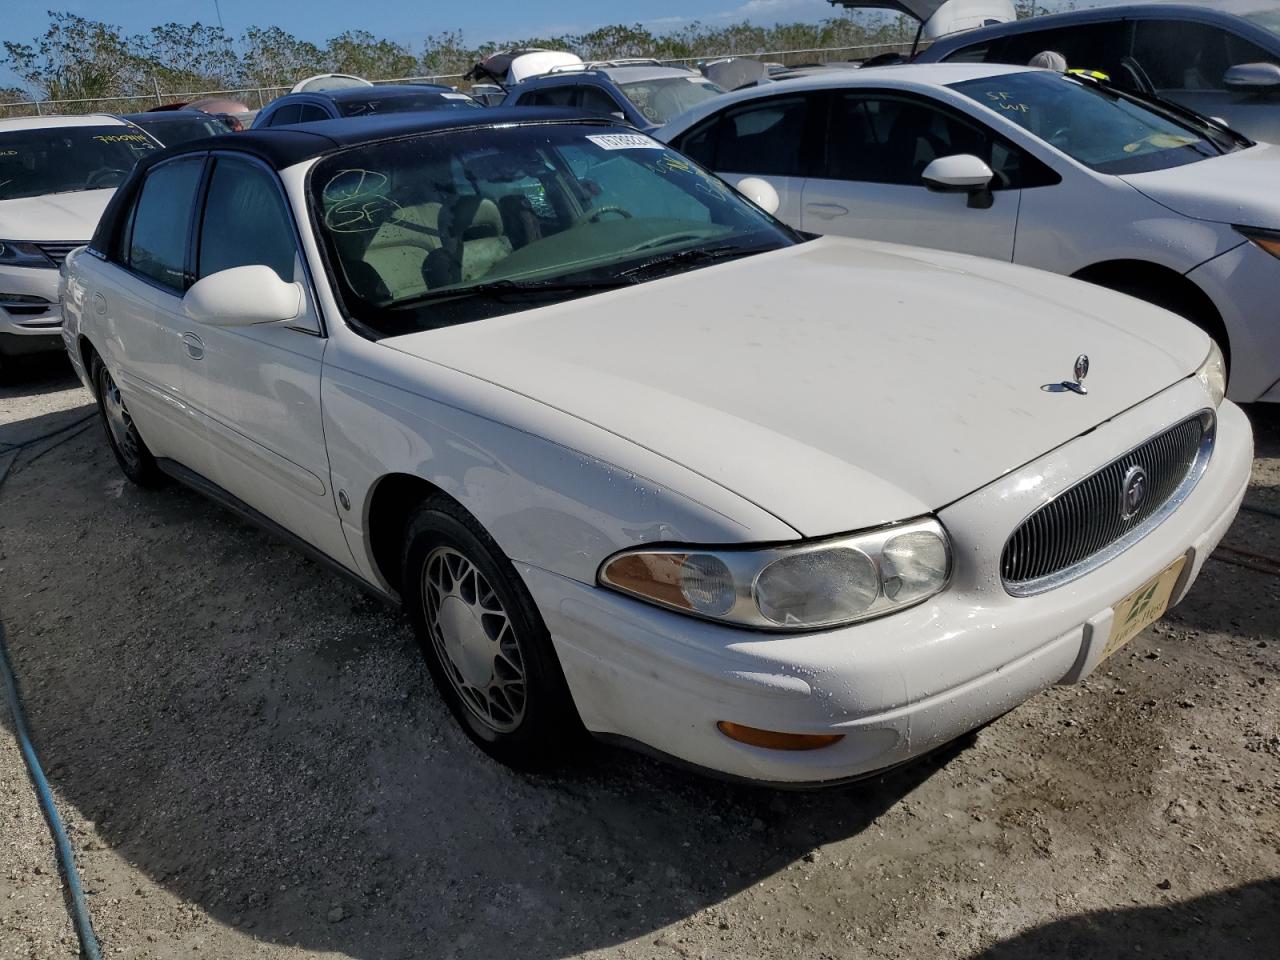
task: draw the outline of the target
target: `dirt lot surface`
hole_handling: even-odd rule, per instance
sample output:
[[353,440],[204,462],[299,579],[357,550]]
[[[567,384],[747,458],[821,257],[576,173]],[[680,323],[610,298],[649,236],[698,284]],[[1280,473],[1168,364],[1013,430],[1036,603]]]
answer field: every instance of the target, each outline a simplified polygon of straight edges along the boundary
[[[469,745],[435,697],[407,627],[399,618],[287,548],[180,487],[145,493],[122,480],[95,423],[56,448],[26,447],[0,493],[0,609],[34,733],[76,848],[105,957],[255,958],[778,958],[1276,958],[1280,939],[1280,578],[1212,560],[1187,601],[1079,687],[1055,687],[943,755],[846,790],[793,795],[725,785],[606,747],[559,777],[521,777],[493,764]],[[0,733],[0,959],[75,956],[47,833],[6,725]],[[0,392],[0,442],[36,436],[84,414],[89,397],[55,364]],[[1260,446],[1251,501],[1280,509],[1280,412],[1251,411]],[[1227,543],[1280,558],[1280,520],[1242,513]]]

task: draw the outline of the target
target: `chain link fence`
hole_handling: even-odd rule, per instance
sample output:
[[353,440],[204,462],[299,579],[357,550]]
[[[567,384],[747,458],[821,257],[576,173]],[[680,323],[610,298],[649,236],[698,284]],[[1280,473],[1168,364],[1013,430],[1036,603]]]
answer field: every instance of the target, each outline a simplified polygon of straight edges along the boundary
[[[107,113],[114,114],[137,113],[165,104],[182,103],[213,97],[232,99],[244,103],[252,110],[260,109],[272,100],[290,90],[293,85],[257,86],[215,90],[185,91],[163,91],[157,83],[153,93],[97,98],[15,101],[0,104],[0,117],[47,116],[63,114]],[[755,59],[787,66],[866,59],[884,53],[908,53],[912,46],[910,41],[852,46],[712,54],[682,58],[657,58],[664,64],[692,66],[701,63],[733,57]],[[379,79],[371,81],[376,84],[415,83],[438,83],[469,88],[462,73],[452,73]]]

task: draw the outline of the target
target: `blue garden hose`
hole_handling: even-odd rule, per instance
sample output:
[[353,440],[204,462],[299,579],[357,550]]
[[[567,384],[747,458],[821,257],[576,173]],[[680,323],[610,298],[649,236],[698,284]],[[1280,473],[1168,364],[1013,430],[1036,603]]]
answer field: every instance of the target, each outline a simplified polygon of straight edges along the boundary
[[[16,738],[55,846],[55,853],[69,896],[69,910],[84,960],[101,960],[101,949],[93,930],[73,851],[30,736],[8,652],[3,621],[0,621],[0,675],[13,719]],[[89,417],[85,417],[47,435],[13,445],[4,452],[14,454],[0,470],[0,486],[4,482],[22,449],[42,440],[64,433]],[[58,441],[68,440],[78,434],[73,434]]]

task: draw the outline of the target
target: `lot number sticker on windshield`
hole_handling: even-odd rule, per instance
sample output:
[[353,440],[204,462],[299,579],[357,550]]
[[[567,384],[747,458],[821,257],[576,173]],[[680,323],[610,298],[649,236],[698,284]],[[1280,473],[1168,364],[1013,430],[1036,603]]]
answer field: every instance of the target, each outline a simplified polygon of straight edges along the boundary
[[608,150],[643,149],[664,149],[663,145],[652,139],[642,134],[609,134],[607,135],[590,135],[585,138],[596,144],[603,149]]

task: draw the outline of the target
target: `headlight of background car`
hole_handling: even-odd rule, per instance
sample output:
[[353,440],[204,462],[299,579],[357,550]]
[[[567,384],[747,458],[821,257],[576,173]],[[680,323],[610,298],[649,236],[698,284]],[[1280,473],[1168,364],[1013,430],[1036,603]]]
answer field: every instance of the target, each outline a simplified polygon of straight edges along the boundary
[[1237,225],[1233,228],[1247,238],[1257,247],[1275,257],[1280,258],[1280,231]]
[[1200,381],[1212,398],[1214,407],[1219,407],[1225,396],[1227,377],[1226,364],[1222,353],[1216,342],[1211,341],[1210,350],[1205,360],[1196,372],[1195,377]]
[[16,241],[0,240],[0,264],[30,267],[42,267],[51,268],[55,266],[54,262],[50,259],[33,243]]
[[602,585],[667,608],[703,618],[768,630],[803,630],[837,626],[880,616],[922,601],[944,589],[950,574],[950,549],[944,528],[935,519],[928,518],[861,533],[802,543],[762,548],[717,548],[677,547],[627,550],[604,562],[597,577]]

